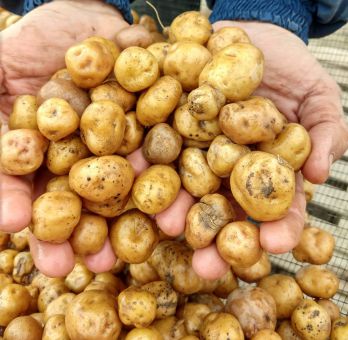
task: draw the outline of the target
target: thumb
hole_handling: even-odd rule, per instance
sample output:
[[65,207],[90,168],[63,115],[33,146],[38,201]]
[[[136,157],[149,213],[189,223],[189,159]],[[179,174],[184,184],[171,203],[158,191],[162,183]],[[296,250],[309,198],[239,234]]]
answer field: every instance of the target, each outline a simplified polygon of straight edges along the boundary
[[117,44],[122,50],[128,47],[133,46],[137,46],[145,48],[152,44],[152,38],[150,33],[144,26],[140,25],[132,25],[130,26],[125,28],[119,31],[119,32],[116,37],[116,42]]

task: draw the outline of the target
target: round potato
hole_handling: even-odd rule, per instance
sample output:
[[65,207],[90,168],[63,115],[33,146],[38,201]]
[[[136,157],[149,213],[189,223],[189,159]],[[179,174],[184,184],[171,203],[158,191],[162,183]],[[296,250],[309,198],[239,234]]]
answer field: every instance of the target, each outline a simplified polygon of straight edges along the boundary
[[163,64],[163,73],[172,77],[178,80],[182,86],[183,90],[187,91],[191,91],[198,87],[200,74],[211,57],[210,53],[204,46],[192,41],[180,41],[169,47],[168,51]]
[[119,198],[121,197],[116,195],[116,196],[101,202],[95,202],[85,199],[83,199],[83,207],[96,214],[100,215],[104,217],[114,217],[119,215],[125,211],[128,203],[130,200],[128,195],[124,198]]
[[343,340],[347,338],[348,336],[348,318],[346,317],[342,317],[338,319],[337,319],[332,323],[331,340]]
[[101,340],[112,340],[117,339],[121,331],[122,325],[119,319],[116,307],[116,302],[113,296],[105,292],[99,291],[85,291],[76,296],[67,309],[65,317],[65,323],[67,332],[71,340],[92,340],[96,339]]
[[169,207],[175,200],[180,190],[181,183],[179,175],[170,166],[164,165],[153,165],[147,169],[140,175],[135,180],[132,190],[132,198],[137,208],[143,212],[149,214],[157,214]]
[[327,340],[330,335],[331,327],[331,321],[329,316],[325,309],[312,300],[308,299],[304,299],[295,309],[292,315],[291,319],[291,323],[292,327],[295,331],[302,339],[307,340]]
[[187,332],[185,328],[184,321],[183,319],[179,320],[174,316],[171,316],[164,319],[157,320],[153,322],[151,326],[159,331],[163,338],[163,340],[182,340],[185,335],[186,337],[187,333]]
[[77,294],[82,292],[92,280],[94,275],[93,274],[86,266],[86,265],[80,262],[76,262],[76,263],[72,271],[66,276],[65,281],[65,285],[73,292]]
[[211,52],[212,56],[216,54],[224,48],[232,44],[239,43],[251,43],[250,39],[244,30],[238,27],[224,27],[212,34],[207,43],[207,49]]
[[339,318],[340,316],[340,312],[339,308],[333,301],[325,299],[321,299],[317,301],[316,302],[326,310],[330,317],[331,321],[332,322]]
[[234,274],[230,269],[223,277],[218,280],[218,285],[214,291],[214,294],[220,298],[226,299],[231,292],[239,286],[238,280]]
[[117,196],[117,198],[124,199],[131,189],[134,179],[134,171],[130,163],[122,157],[113,155],[111,156],[93,157],[81,160],[74,164],[69,173],[69,184],[71,188],[81,196],[93,202],[102,202]]
[[247,221],[235,221],[237,222],[232,222],[224,226],[217,236],[216,243],[218,251],[223,259],[234,267],[246,268],[252,266],[261,258],[262,250],[260,243],[260,235],[259,228]]
[[112,224],[110,232],[110,238],[111,244],[115,253],[118,258],[127,263],[141,263],[147,260],[151,255],[158,242],[158,235],[154,221],[138,210],[134,209],[126,212],[123,214]]
[[322,229],[315,227],[308,227],[303,230],[299,244],[293,249],[292,253],[295,259],[300,262],[306,262],[317,265],[325,264],[329,262],[333,255],[335,244],[335,240],[332,234]]
[[31,253],[28,251],[24,251],[17,254],[14,259],[13,264],[12,276],[15,282],[23,284],[28,284],[30,279],[30,275],[31,275],[34,269],[34,262],[32,258]]
[[323,268],[319,266],[311,265],[302,268],[297,272],[295,277],[297,282],[301,288],[304,293],[312,297],[328,299],[335,295],[339,287],[339,280],[337,276],[331,271],[327,269]]
[[163,338],[161,334],[154,328],[135,328],[129,332],[125,338],[125,340],[163,340]]
[[71,340],[67,332],[65,325],[65,315],[55,315],[50,318],[47,321],[44,326],[43,337],[42,335],[42,340]]
[[238,288],[229,295],[225,308],[226,312],[233,314],[239,321],[244,333],[247,338],[250,338],[262,329],[267,329],[274,330],[276,325],[276,305],[272,296],[264,290],[257,287],[248,286],[243,288]]
[[70,292],[61,295],[54,300],[50,303],[49,304],[44,312],[44,318],[45,324],[52,317],[56,315],[65,315],[66,311],[66,310],[76,295]]
[[236,200],[247,214],[255,220],[262,221],[271,221],[279,219],[286,215],[292,203],[295,193],[295,174],[293,169],[288,163],[278,156],[259,151],[255,151],[247,154],[238,160],[232,172],[230,180],[232,194]]
[[219,90],[223,93],[228,101],[233,102],[247,99],[255,90],[260,84],[263,76],[264,64],[264,58],[262,52],[256,47],[250,44],[244,43],[235,43],[226,47],[217,53],[205,66],[199,76],[199,85],[206,83]]
[[275,331],[267,329],[263,329],[265,330],[258,331],[251,339],[252,340],[282,340],[282,339],[279,334],[278,335]]
[[58,191],[54,192],[48,192],[38,197],[33,203],[32,222],[30,229],[37,239],[44,241],[56,243],[61,243],[67,240],[72,233],[80,218],[82,205],[81,201],[77,195],[71,192],[63,191]]
[[189,302],[193,302],[195,303],[207,305],[211,311],[212,312],[222,312],[224,308],[224,304],[220,298],[219,298],[215,295],[211,293],[198,293],[189,296]]
[[129,47],[122,51],[115,64],[114,72],[117,80],[121,86],[130,92],[137,92],[147,88],[154,84],[159,76],[159,67],[156,58],[148,51],[144,48],[133,46],[134,47]]
[[48,169],[55,175],[67,175],[74,164],[81,159],[88,157],[90,154],[90,152],[86,145],[84,144],[79,136],[73,134],[57,141],[56,142],[52,141],[50,143],[47,152],[46,164]]
[[69,290],[66,285],[62,282],[56,282],[48,285],[40,291],[40,293],[38,297],[38,308],[39,312],[44,313],[50,303],[56,299],[61,295],[68,292]]
[[30,316],[20,316],[11,321],[6,328],[4,334],[4,340],[17,340],[19,339],[24,340],[34,340],[41,339],[43,330],[39,322]]
[[63,99],[57,98],[49,98],[39,106],[37,113],[37,121],[38,127],[41,133],[48,139],[52,141],[57,141],[67,136],[75,131],[79,126],[80,119],[78,115],[68,102]]
[[277,332],[281,337],[284,340],[302,340],[302,338],[300,338],[294,330],[291,325],[291,321],[287,320],[285,320],[281,322],[277,330]]
[[[54,73],[53,76],[49,79],[53,80],[58,79],[62,79],[71,81],[72,80],[70,75],[67,69],[68,68],[63,68]],[[72,82],[71,82],[72,84],[74,83]]]
[[18,251],[13,249],[6,249],[0,252],[0,272],[2,272],[6,274],[12,274],[13,269],[14,265],[14,260],[16,256],[18,253]]
[[120,53],[120,50],[116,43],[111,40],[105,38],[100,36],[93,36],[84,40],[84,42],[87,42],[92,41],[97,42],[103,45],[108,49],[111,54],[113,58],[113,66]]
[[129,271],[132,277],[133,278],[141,284],[146,284],[151,282],[160,280],[160,278],[156,271],[148,262],[149,261],[145,261],[145,262],[137,264],[130,264],[129,267]]
[[194,249],[207,247],[213,240],[220,230],[222,228],[228,223],[235,219],[236,215],[229,201],[223,196],[219,194],[207,194],[201,198],[200,202],[193,205],[190,209],[186,217],[185,234],[186,242]]
[[207,194],[211,194],[216,192],[219,188],[221,183],[221,179],[214,174],[210,169],[208,165],[206,159],[205,154],[201,149],[189,147],[184,150],[181,155],[179,161],[179,172],[182,183],[186,190],[193,196],[198,197],[202,197]]
[[102,43],[95,41],[84,41],[69,48],[65,55],[65,62],[69,73],[73,81],[78,87],[85,88],[91,88],[100,85],[112,70],[114,63],[114,58],[108,47],[107,47]]
[[21,95],[16,97],[16,99],[13,105],[12,113],[11,113],[9,118],[8,125],[10,130],[19,129],[38,129],[37,125],[36,114],[38,107],[37,101],[35,96],[29,95]]
[[47,192],[60,191],[72,191],[69,185],[69,176],[56,176],[58,177],[54,177],[50,180],[49,181],[46,186],[46,190]]
[[44,152],[46,151],[48,144],[46,140],[39,131],[28,129],[19,129],[15,130],[11,130],[2,135],[0,141],[0,168],[2,172],[11,175],[24,175],[29,174],[37,170],[42,164],[44,157]]
[[123,109],[117,104],[109,100],[95,101],[87,107],[82,116],[80,123],[81,137],[88,147],[91,152],[98,156],[113,155],[121,145],[123,139],[126,126],[126,118]]
[[207,42],[213,31],[213,29],[207,17],[197,11],[187,11],[177,16],[172,22],[170,26],[169,34],[169,38],[171,42],[187,40],[203,45]]
[[258,286],[265,290],[274,298],[276,305],[277,315],[277,319],[286,319],[290,318],[293,311],[296,307],[303,299],[303,294],[300,287],[296,282],[294,278],[286,275],[279,274],[275,274],[264,278],[259,281]]
[[163,68],[164,60],[168,52],[168,50],[171,45],[170,43],[164,42],[156,42],[147,47],[147,49],[156,59],[158,63],[161,74],[163,74]]
[[153,164],[167,164],[171,163],[176,160],[180,153],[183,140],[179,133],[174,130],[171,126],[165,123],[159,123],[154,126],[147,134],[144,141],[142,148],[142,152],[145,159],[149,162]]

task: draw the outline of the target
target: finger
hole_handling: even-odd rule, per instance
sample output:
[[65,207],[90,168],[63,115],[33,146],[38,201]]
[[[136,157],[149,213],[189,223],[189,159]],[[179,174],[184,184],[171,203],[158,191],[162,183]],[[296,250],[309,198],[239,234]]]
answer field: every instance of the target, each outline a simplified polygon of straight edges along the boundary
[[34,235],[30,233],[29,238],[29,243],[30,249],[35,265],[41,272],[47,276],[52,277],[63,277],[70,273],[74,267],[75,263],[74,254],[69,242],[65,241],[64,243],[58,244],[54,244],[37,240]]
[[135,172],[135,173],[136,178],[137,176],[151,165],[149,162],[147,162],[142,153],[142,149],[140,148],[130,154],[126,157],[127,159],[131,164]]
[[275,254],[279,254],[287,252],[293,249],[299,242],[304,225],[306,202],[303,187],[303,178],[301,174],[297,172],[296,179],[296,191],[293,203],[292,204],[287,215],[283,218],[277,221],[262,223],[260,227],[260,242],[262,247],[268,252]]
[[152,39],[151,35],[147,29],[144,26],[135,24],[121,30],[117,35],[116,38],[116,42],[118,46],[122,49],[124,49],[131,46],[137,46],[145,48],[152,44]]
[[196,249],[193,255],[192,262],[192,266],[194,271],[201,277],[205,279],[211,280],[215,280],[221,278],[226,274],[230,267],[221,257],[218,252],[215,244],[211,244],[211,245],[205,248],[200,249]]
[[168,208],[154,217],[158,226],[166,235],[173,236],[177,236],[183,233],[185,228],[186,215],[191,207],[194,203],[194,198],[188,193],[183,189],[181,189],[176,199],[172,205]]
[[112,249],[112,247],[109,239],[107,238],[102,249],[97,253],[91,255],[85,256],[84,261],[89,270],[90,270],[95,273],[99,273],[108,271],[112,269],[117,260],[115,255]]
[[5,115],[9,116],[12,110],[13,104],[17,96],[15,95],[10,95],[6,93],[7,94],[0,94],[0,107],[2,111]]

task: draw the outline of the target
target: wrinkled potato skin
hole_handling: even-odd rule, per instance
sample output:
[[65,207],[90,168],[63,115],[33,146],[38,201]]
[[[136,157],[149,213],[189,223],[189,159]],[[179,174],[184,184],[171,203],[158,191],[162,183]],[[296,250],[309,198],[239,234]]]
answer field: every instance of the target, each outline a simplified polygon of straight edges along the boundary
[[303,165],[307,159],[311,151],[311,140],[309,135],[305,128],[302,125],[294,123],[288,123],[285,127],[280,133],[273,141],[269,141],[263,142],[258,145],[258,149],[262,151],[268,152],[280,156],[284,159],[293,167],[295,171],[299,170]]
[[58,176],[53,178],[47,183],[46,187],[46,191],[48,192],[59,191],[72,191],[69,185],[69,176]]
[[29,174],[37,170],[41,165],[44,159],[44,152],[46,151],[48,144],[46,140],[39,131],[28,129],[19,129],[15,130],[11,130],[2,135],[0,141],[0,168],[3,173],[10,175],[24,175]]
[[116,309],[116,302],[112,295],[105,292],[97,291],[88,291],[78,294],[68,307],[65,317],[65,321],[67,332],[71,340],[112,340],[117,338],[121,331],[122,325],[119,319]]
[[247,99],[260,84],[263,76],[264,62],[264,58],[262,52],[256,47],[250,44],[242,43],[238,43],[227,46],[220,51],[209,61],[207,63],[199,76],[199,85],[206,83],[219,90],[223,93],[228,101],[233,102]]
[[[20,231],[15,233],[11,233],[10,235],[6,234],[4,235],[10,236],[10,239],[11,243],[15,250],[20,251],[21,251],[28,247],[28,243],[29,231],[30,233],[28,226]],[[1,239],[1,234],[0,237]],[[1,240],[0,242],[1,244]]]
[[252,340],[282,340],[282,338],[275,332],[271,330],[267,329],[257,332],[251,339]]
[[218,280],[218,285],[214,291],[214,294],[220,298],[226,299],[231,292],[239,286],[238,280],[232,271],[233,270],[229,270],[223,277]]
[[262,257],[262,249],[260,243],[260,235],[259,228],[247,221],[235,221],[237,222],[232,222],[224,226],[217,236],[216,243],[218,251],[222,258],[231,265],[235,267],[247,268],[255,264]]
[[207,305],[209,308],[211,312],[222,312],[224,308],[224,303],[215,295],[211,293],[198,293],[189,296],[189,302],[190,302]]
[[14,265],[14,259],[18,253],[18,251],[13,249],[6,249],[0,252],[0,271],[6,274],[12,274],[13,269]]
[[226,313],[211,313],[206,316],[201,326],[200,331],[202,337],[207,340],[224,340],[228,338],[235,340],[244,340],[244,335],[241,326],[239,322],[233,315]]
[[191,91],[198,87],[200,74],[211,57],[210,52],[203,46],[197,43],[190,41],[180,41],[169,47],[168,51],[163,64],[163,73],[177,79],[181,84],[184,91]]
[[122,156],[125,156],[131,153],[140,147],[142,143],[144,134],[144,129],[142,125],[137,121],[135,112],[131,111],[126,114],[126,125],[123,139],[120,146],[117,150],[116,153]]
[[163,338],[161,334],[154,328],[135,328],[129,332],[125,338],[125,340],[163,340]]
[[67,332],[65,325],[65,316],[63,315],[55,315],[48,319],[46,323],[45,323],[42,340],[71,340]]
[[111,156],[93,157],[81,160],[74,164],[69,173],[69,186],[82,197],[94,202],[102,202],[117,196],[121,200],[127,196],[132,186],[134,179],[134,171],[130,163],[122,157],[113,155]]
[[117,80],[123,88],[130,92],[137,92],[147,88],[154,84],[159,76],[159,67],[156,58],[148,51],[144,48],[133,46],[134,47],[129,47],[122,51],[115,64],[114,72]]
[[258,284],[259,287],[265,290],[274,298],[276,305],[277,315],[277,319],[286,319],[290,318],[293,311],[296,307],[303,299],[303,294],[300,287],[296,282],[294,278],[286,275],[279,274],[276,274],[263,278]]
[[283,129],[285,122],[285,117],[280,113],[272,102],[267,98],[255,96],[247,100],[225,105],[222,109],[219,116],[219,121],[220,127],[224,134],[236,144],[251,144],[266,141],[272,141]]
[[163,74],[163,68],[164,60],[168,52],[168,50],[171,45],[170,43],[164,42],[156,42],[147,47],[147,49],[148,51],[153,54],[157,61],[159,66],[160,73]]
[[332,257],[335,246],[335,240],[332,234],[322,229],[315,227],[308,227],[303,230],[299,244],[293,249],[292,253],[295,259],[300,262],[306,262],[317,265],[325,264],[329,262]]
[[343,340],[348,338],[348,318],[346,317],[342,317],[334,321],[332,325],[331,340]]
[[112,101],[121,106],[124,112],[128,112],[133,108],[135,104],[137,99],[135,94],[127,91],[119,84],[115,81],[107,81],[107,82],[97,87],[90,90],[90,95],[92,102],[103,100],[108,100]]
[[170,26],[169,34],[169,38],[171,42],[187,40],[203,45],[207,42],[211,35],[213,31],[213,29],[207,17],[200,13],[196,11],[187,11],[177,16],[172,22]]
[[[50,80],[60,79],[67,80],[71,81],[72,80],[70,75],[67,69],[68,68],[63,68],[54,73]],[[72,81],[71,83],[73,84]]]
[[295,278],[304,293],[312,297],[328,299],[335,295],[339,287],[339,281],[338,277],[334,273],[327,269],[323,268],[319,266],[312,265],[310,266],[302,267],[296,274]]
[[232,172],[230,180],[232,194],[236,200],[247,214],[255,220],[262,221],[271,221],[279,219],[285,216],[292,203],[295,193],[295,174],[291,166],[285,161],[279,157],[259,151],[255,151],[247,154],[238,160]]
[[19,339],[24,340],[36,340],[41,339],[43,330],[39,322],[30,316],[20,316],[10,322],[6,328],[4,334],[4,340],[17,340]]
[[71,81],[67,79],[51,79],[40,89],[37,95],[37,102],[39,106],[45,101],[51,98],[60,98],[66,100],[79,116],[81,116],[83,112],[90,103],[90,99],[86,92],[79,88]]
[[50,142],[47,152],[46,161],[47,168],[56,175],[67,175],[74,164],[81,159],[88,157],[90,154],[89,150],[78,135],[71,135],[55,142],[53,141]]
[[85,88],[91,88],[100,85],[112,70],[114,63],[114,58],[108,47],[101,43],[96,41],[84,41],[69,48],[65,55],[65,62],[69,73],[73,81],[78,87]]
[[65,282],[57,282],[46,286],[45,288],[41,290],[39,295],[38,298],[38,308],[39,312],[44,313],[50,303],[56,299],[61,295],[65,293],[68,293],[69,291],[68,287],[63,283]]
[[19,253],[15,256],[13,263],[13,267],[12,276],[15,282],[22,284],[28,284],[29,277],[32,272],[34,268],[34,262],[32,258],[31,253],[28,251],[24,251]]
[[80,126],[82,139],[87,145],[90,151],[98,156],[102,156],[111,155],[116,152],[122,143],[126,126],[126,118],[123,109],[117,104],[109,100],[100,101],[94,102],[87,107],[81,118]]
[[158,242],[158,235],[154,221],[149,217],[138,210],[134,209],[126,212],[119,217],[111,226],[110,237],[111,244],[115,253],[118,258],[127,263],[141,263],[147,260],[151,255]]
[[291,321],[287,320],[283,320],[285,321],[282,321],[277,329],[277,333],[280,335],[283,340],[301,340],[303,339],[299,337],[294,330],[291,325]]
[[261,257],[258,262],[257,262],[253,265],[250,267],[244,268],[234,267],[233,270],[236,276],[242,280],[249,283],[256,282],[267,276],[271,273],[271,263],[269,259],[268,254],[264,251],[263,250]]
[[52,141],[57,141],[67,136],[75,131],[79,127],[80,119],[78,115],[75,110],[71,107],[69,103],[63,99],[57,98],[50,98],[40,105],[37,112],[37,121],[38,127],[41,133],[48,139]]
[[235,219],[236,215],[229,201],[223,196],[219,194],[209,194],[202,197],[199,203],[194,204],[190,209],[186,217],[185,234],[186,242],[194,249],[207,247],[213,240],[222,227],[231,221]]
[[144,156],[147,161],[153,164],[168,164],[176,160],[180,153],[182,144],[183,142],[182,138],[178,132],[174,130],[171,126],[165,123],[159,123],[154,126],[147,134],[144,141],[142,148],[142,152]]
[[216,118],[206,121],[199,120],[192,116],[189,111],[189,104],[186,104],[176,109],[174,116],[173,126],[183,137],[187,138],[201,142],[212,141],[217,135],[221,134],[221,130],[219,126],[218,119]]
[[123,213],[126,209],[127,205],[130,200],[128,195],[124,198],[120,198],[120,197],[116,195],[116,196],[101,202],[95,202],[85,199],[83,199],[83,207],[96,214],[100,215],[104,217],[114,217],[119,215]]
[[175,201],[180,189],[181,183],[179,175],[170,166],[164,165],[153,165],[140,174],[135,181],[132,190],[132,198],[137,208],[143,212],[149,214],[157,214],[169,207]]
[[36,114],[38,107],[37,101],[35,96],[29,95],[21,95],[16,97],[16,99],[13,105],[12,113],[11,113],[9,118],[8,125],[10,130],[19,129],[33,129],[38,130],[36,118]]
[[158,330],[161,334],[163,338],[163,340],[182,340],[185,335],[186,337],[187,333],[187,332],[185,328],[184,321],[183,319],[179,320],[174,316],[171,316],[164,319],[158,320],[157,320],[150,326]]
[[238,27],[223,27],[218,31],[213,33],[209,39],[207,43],[207,48],[213,56],[226,47],[232,44],[239,43],[251,43],[249,38],[245,31]]
[[250,152],[250,149],[246,146],[233,143],[229,138],[224,135],[220,135],[215,137],[209,147],[207,154],[207,161],[209,166],[214,173],[219,177],[226,178],[230,176],[235,164],[241,157]]
[[141,94],[137,102],[136,109],[136,116],[138,121],[144,126],[152,126],[156,124],[165,122],[170,114],[176,107],[182,93],[182,89],[180,83],[173,77],[167,76],[163,76],[156,81],[151,87]]
[[33,204],[32,221],[30,228],[37,239],[44,241],[56,243],[61,243],[65,241],[69,238],[80,218],[82,205],[81,201],[77,195],[71,192],[62,191],[60,192],[56,191],[43,194],[36,199]]
[[179,160],[179,172],[182,183],[185,188],[189,193],[195,197],[202,197],[207,194],[211,194],[215,192],[219,189],[221,183],[221,179],[214,174],[210,169],[208,165],[203,151],[197,148],[190,148],[185,149],[182,153]]
[[295,309],[292,315],[291,320],[291,326],[299,336],[305,340],[326,340],[330,336],[331,326],[331,321],[329,316],[325,309],[312,300],[304,299]]
[[76,295],[73,293],[69,292],[61,295],[54,300],[50,303],[49,304],[44,312],[44,321],[46,324],[48,320],[52,317],[56,315],[65,315],[66,310]]
[[266,329],[274,330],[276,325],[276,305],[274,300],[271,295],[264,290],[257,287],[248,286],[243,288],[239,288],[233,291],[229,296],[225,307],[225,311],[234,315],[239,321],[246,337],[250,338],[258,332],[259,330]]
[[77,261],[72,271],[66,276],[65,281],[64,281],[66,286],[73,292],[77,294],[82,292],[92,280],[94,275],[86,266],[85,264],[78,262]]
[[136,280],[141,284],[146,284],[151,282],[160,280],[160,278],[156,271],[148,262],[149,261],[145,261],[145,262],[137,264],[130,264],[129,267],[129,271],[132,277]]
[[330,317],[331,321],[332,322],[339,318],[340,316],[340,312],[339,308],[333,301],[325,299],[321,299],[317,301],[316,302],[326,310]]

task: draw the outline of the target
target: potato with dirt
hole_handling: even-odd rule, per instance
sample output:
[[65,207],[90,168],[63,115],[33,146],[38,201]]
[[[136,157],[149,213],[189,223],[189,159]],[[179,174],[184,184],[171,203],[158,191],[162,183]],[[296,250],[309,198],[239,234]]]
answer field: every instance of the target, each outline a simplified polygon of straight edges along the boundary
[[127,197],[122,198],[121,197],[116,195],[116,196],[101,202],[96,202],[85,199],[83,199],[83,207],[94,213],[104,217],[114,217],[119,215],[123,213],[125,210],[130,200],[129,195],[125,196]]
[[281,321],[277,329],[277,333],[281,336],[282,339],[287,340],[303,340],[300,337],[291,326],[291,320],[283,320],[285,321]]
[[71,291],[77,294],[81,293],[93,279],[94,275],[87,267],[86,265],[78,260],[77,260],[73,269],[66,277],[64,282],[65,284],[69,289]]
[[187,335],[187,332],[185,328],[184,321],[183,319],[179,319],[174,316],[171,316],[164,319],[156,320],[151,324],[151,326],[160,332],[163,338],[163,340],[182,340],[183,337]]
[[76,295],[74,293],[68,292],[61,295],[55,299],[50,303],[48,305],[45,311],[44,312],[44,318],[45,324],[52,317],[56,315],[65,315],[67,309]]
[[8,121],[8,125],[10,130],[21,129],[38,129],[37,124],[36,116],[38,105],[36,97],[32,95],[21,95],[16,97],[15,102],[14,100],[13,108]]
[[12,274],[12,273],[14,266],[14,260],[16,256],[18,253],[18,251],[13,249],[6,249],[0,252],[0,272],[7,274]]
[[4,334],[4,340],[17,340],[19,339],[24,340],[36,340],[41,339],[43,330],[39,322],[30,316],[19,316],[11,321],[6,328]]
[[42,340],[71,340],[67,332],[65,325],[65,315],[55,315],[48,319],[45,324],[44,327],[43,333]]
[[28,251],[22,251],[17,254],[14,259],[13,264],[12,276],[15,282],[26,285],[30,279],[30,275],[31,275],[35,267],[34,266],[34,262],[30,252]]
[[347,338],[348,336],[348,318],[346,317],[341,317],[337,319],[332,323],[331,338],[329,339],[334,340],[343,340]]
[[38,298],[38,308],[39,312],[44,313],[50,303],[56,299],[61,295],[70,291],[66,285],[65,285],[63,281],[60,282],[54,282],[45,286],[40,292]]
[[207,305],[211,311],[212,312],[222,312],[224,309],[224,302],[218,297],[212,293],[197,293],[189,296],[188,301],[189,302],[190,302]]
[[332,323],[334,321],[340,317],[340,310],[337,304],[336,305],[333,301],[326,299],[320,299],[316,301],[316,302],[326,310],[330,317]]
[[163,74],[163,68],[164,60],[168,52],[168,50],[171,45],[170,43],[164,42],[156,42],[147,47],[147,49],[150,53],[151,52],[156,59],[158,63],[159,67],[160,73]]
[[137,264],[130,264],[129,267],[129,272],[132,278],[139,282],[139,284],[146,284],[151,282],[160,280],[160,278],[156,271],[147,261],[141,263]]
[[236,277],[231,269],[227,271],[227,272],[224,276],[217,280],[217,286],[213,292],[217,297],[224,299],[226,299],[231,292],[235,289],[238,288],[239,284],[237,277]]

